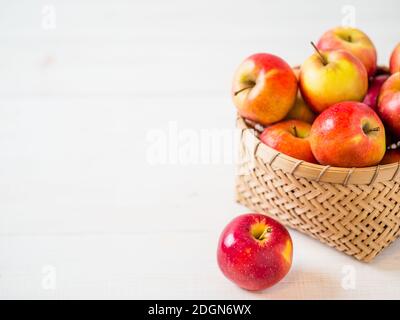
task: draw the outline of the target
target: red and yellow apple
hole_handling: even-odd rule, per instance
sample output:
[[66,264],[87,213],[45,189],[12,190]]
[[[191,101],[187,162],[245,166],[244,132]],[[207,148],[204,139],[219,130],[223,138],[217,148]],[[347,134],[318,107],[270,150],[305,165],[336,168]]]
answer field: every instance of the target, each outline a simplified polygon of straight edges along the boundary
[[[315,115],[314,113],[304,100],[301,94],[300,89],[297,94],[296,100],[294,105],[290,110],[286,117],[285,116],[285,120],[298,120],[306,122],[311,124],[314,120],[316,116]],[[299,81],[300,71],[300,67],[294,67],[293,70],[295,74],[298,81]]]
[[363,167],[376,165],[381,161],[385,153],[386,148],[385,137],[385,129],[378,115],[368,106],[362,103],[350,101],[336,104],[327,109],[317,117],[312,126],[310,136],[310,143],[312,151],[315,157],[320,164],[341,167]]
[[307,104],[302,97],[300,92],[299,92],[294,105],[290,110],[286,117],[285,116],[285,120],[298,120],[306,122],[310,124],[313,122],[316,116],[309,106]]
[[369,76],[374,75],[377,65],[377,53],[374,45],[370,39],[365,33],[358,29],[349,27],[337,27],[324,33],[318,42],[317,46],[321,51],[342,50],[348,51],[360,60],[365,67]]
[[383,158],[380,163],[381,165],[393,163],[396,163],[400,161],[400,150],[398,149],[395,149],[391,150],[387,150]]
[[395,48],[392,53],[390,59],[390,72],[393,74],[397,72],[400,72],[400,42]]
[[243,117],[254,121],[263,125],[268,125],[281,120],[285,117],[294,104],[297,92],[297,84],[296,77],[291,68],[284,60],[274,55],[265,53],[259,53],[249,57],[240,65],[235,74],[232,89],[233,102],[237,108],[239,114]]
[[330,51],[322,52],[318,51],[308,58],[301,67],[300,78],[300,85],[301,93],[305,101],[316,113],[320,113],[329,107],[336,103],[346,101],[362,101],[366,94],[368,89],[368,76],[365,68],[361,61],[348,52],[341,49],[337,51]]
[[375,76],[372,78],[370,78],[370,81],[368,91],[363,101],[363,103],[367,104],[368,105],[375,111],[377,111],[377,101],[381,88],[384,83],[389,77],[390,76],[386,74],[382,74],[382,75]]
[[400,137],[400,71],[390,76],[385,82],[382,86],[380,92],[378,99],[378,108],[377,106],[378,113],[382,120],[391,132],[398,138]]
[[291,237],[285,227],[275,220],[265,215],[256,213],[252,213],[239,216],[231,221],[225,228],[222,233],[219,240],[217,252],[218,265],[225,276],[242,288],[249,290],[262,290],[272,286],[281,280],[289,272],[292,262],[292,253],[293,249]]
[[317,163],[311,149],[309,139],[311,124],[297,120],[288,120],[277,123],[266,128],[259,137],[263,143],[280,152],[300,160],[302,160],[313,163]]

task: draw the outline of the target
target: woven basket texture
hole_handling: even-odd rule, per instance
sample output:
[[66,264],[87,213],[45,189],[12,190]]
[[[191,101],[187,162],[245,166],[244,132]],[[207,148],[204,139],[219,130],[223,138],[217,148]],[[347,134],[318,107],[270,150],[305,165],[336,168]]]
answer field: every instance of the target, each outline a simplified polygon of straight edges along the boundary
[[369,262],[400,235],[400,163],[364,168],[340,168],[313,164],[301,161],[280,153],[260,142],[257,132],[239,117],[236,125],[241,131],[239,154],[239,162],[236,180],[236,193],[237,201],[252,210],[275,217],[285,225],[300,231],[361,261]]

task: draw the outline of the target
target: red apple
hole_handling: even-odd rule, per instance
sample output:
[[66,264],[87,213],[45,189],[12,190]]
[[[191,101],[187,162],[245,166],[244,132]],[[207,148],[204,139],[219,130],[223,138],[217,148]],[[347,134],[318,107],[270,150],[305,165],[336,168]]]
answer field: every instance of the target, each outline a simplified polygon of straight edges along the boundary
[[239,67],[235,74],[232,89],[233,102],[237,108],[239,114],[243,117],[254,121],[263,125],[267,125],[282,120],[287,114],[295,102],[297,90],[297,83],[295,75],[289,65],[283,60],[275,55],[264,53],[260,53],[248,57]]
[[389,77],[385,82],[380,90],[380,94],[378,98],[378,113],[385,124],[392,133],[398,138],[400,137],[400,72],[397,72]]
[[274,149],[285,154],[300,160],[303,160],[308,162],[317,163],[312,153],[309,141],[309,136],[311,128],[311,125],[305,122],[297,120],[287,120],[267,127],[259,137],[262,142]]
[[375,111],[377,111],[377,99],[379,95],[380,91],[381,88],[383,84],[389,77],[389,75],[384,74],[382,75],[376,76],[372,78],[371,78],[369,86],[368,91],[363,101],[363,103],[364,103],[370,106]]
[[400,43],[399,43],[392,52],[390,60],[390,71],[392,74],[398,72],[400,72]]
[[292,260],[292,241],[288,232],[284,226],[275,220],[265,215],[256,213],[252,213],[239,216],[231,221],[225,228],[220,236],[217,253],[217,258],[220,269],[226,277],[242,288],[249,290],[262,290],[272,286],[281,280],[288,272],[291,266]]
[[365,33],[358,29],[349,27],[338,27],[325,32],[318,42],[317,46],[321,51],[340,50],[344,50],[348,51],[360,60],[365,67],[369,76],[374,75],[377,65],[377,55],[375,47],[371,40]]
[[366,104],[351,101],[335,104],[326,110],[317,117],[312,126],[310,136],[310,144],[313,153],[318,162],[324,165],[328,165],[340,167],[363,167],[376,165],[380,162],[384,155],[386,149],[385,138],[385,129],[378,115]]
[[323,52],[318,51],[306,60],[301,67],[300,78],[300,87],[302,95],[307,104],[312,108],[314,112],[319,113],[336,103],[346,101],[362,101],[368,90],[368,76],[364,65],[355,57],[351,53],[342,50]]
[[387,150],[383,158],[380,163],[382,165],[386,164],[395,163],[400,161],[400,151],[399,149],[396,149],[392,150]]

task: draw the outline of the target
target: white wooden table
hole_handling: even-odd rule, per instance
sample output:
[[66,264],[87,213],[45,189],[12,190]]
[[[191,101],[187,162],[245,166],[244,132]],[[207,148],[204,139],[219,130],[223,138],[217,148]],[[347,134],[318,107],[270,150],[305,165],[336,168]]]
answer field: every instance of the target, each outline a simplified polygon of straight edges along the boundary
[[[173,158],[179,150],[184,153],[204,133],[233,132],[235,116],[229,93],[232,74],[239,62],[250,53],[263,51],[278,54],[292,64],[299,64],[311,53],[310,40],[316,40],[323,31],[343,22],[343,6],[331,0],[322,6],[319,1],[308,1],[299,6],[298,1],[156,1],[104,1],[94,0],[8,1],[0,0],[0,298],[129,298],[288,299],[311,298],[335,299],[360,298],[400,298],[400,242],[395,243],[370,264],[361,263],[292,230],[295,250],[293,268],[282,282],[265,292],[252,293],[239,289],[223,277],[216,264],[216,246],[219,234],[229,220],[246,209],[234,203],[234,166],[229,157],[212,163],[153,163],[149,153],[155,133],[165,133],[169,144],[176,135],[167,133],[177,127],[179,140],[178,147],[169,146],[166,153]],[[356,24],[370,35],[379,49],[379,63],[386,63],[392,48],[399,39],[399,1],[368,3],[364,1],[345,1],[356,9]]]

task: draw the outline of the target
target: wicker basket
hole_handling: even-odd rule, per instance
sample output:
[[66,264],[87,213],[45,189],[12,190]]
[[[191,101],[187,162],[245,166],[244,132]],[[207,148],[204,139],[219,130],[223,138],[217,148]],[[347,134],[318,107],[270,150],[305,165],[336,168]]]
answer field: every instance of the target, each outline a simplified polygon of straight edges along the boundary
[[257,132],[239,116],[237,126],[241,130],[239,163],[236,184],[237,201],[252,210],[274,216],[284,224],[313,237],[359,260],[369,262],[400,235],[400,163],[364,168],[342,168],[318,165],[301,161],[280,153],[260,142]]

